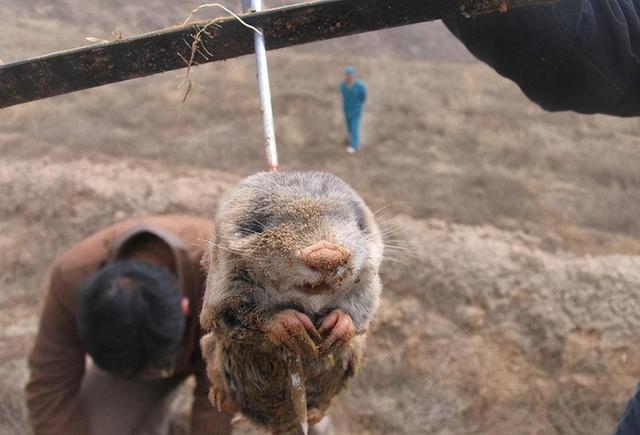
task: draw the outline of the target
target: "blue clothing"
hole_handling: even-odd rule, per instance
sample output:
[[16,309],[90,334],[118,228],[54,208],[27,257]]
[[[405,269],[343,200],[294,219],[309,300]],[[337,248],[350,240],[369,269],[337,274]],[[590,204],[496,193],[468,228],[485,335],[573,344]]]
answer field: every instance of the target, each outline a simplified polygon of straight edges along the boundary
[[346,116],[359,116],[362,114],[362,110],[367,97],[367,89],[363,82],[357,79],[350,88],[345,82],[342,83],[341,88],[343,98],[344,110]]
[[638,390],[632,399],[628,403],[617,429],[614,435],[635,435],[640,434],[640,390]]
[[[448,27],[467,47],[474,55],[491,66],[499,73],[517,83],[526,95],[543,108],[551,111],[570,110],[582,113],[600,113],[621,116],[640,116],[640,2],[636,0],[561,0],[551,5],[515,9],[507,13],[482,16],[475,19],[449,18],[443,20]],[[629,401],[614,435],[640,435],[640,388]]]
[[601,113],[622,116],[640,116],[640,3],[636,0],[561,0],[551,5],[520,8],[501,14],[493,14],[472,19],[460,18],[448,18],[443,21],[474,55],[490,65],[499,73],[515,81],[529,98],[549,111],[568,110],[584,113]]
[[346,118],[347,127],[349,135],[350,142],[350,146],[356,150],[358,150],[360,146],[360,134],[361,114],[360,116],[350,117]]
[[350,88],[344,81],[341,86],[341,91],[343,98],[343,106],[348,132],[349,132],[350,144],[356,151],[360,146],[360,126],[363,109],[367,96],[367,89],[363,82],[357,79]]

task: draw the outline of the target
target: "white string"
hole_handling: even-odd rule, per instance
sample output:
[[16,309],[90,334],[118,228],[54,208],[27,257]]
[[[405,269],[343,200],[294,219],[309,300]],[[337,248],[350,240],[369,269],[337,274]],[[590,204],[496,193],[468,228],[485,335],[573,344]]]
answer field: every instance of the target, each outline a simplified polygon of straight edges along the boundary
[[[264,35],[259,31],[254,34],[254,43],[257,74],[260,102],[263,119],[263,126],[265,142],[265,155],[268,171],[278,171],[278,156],[271,94],[267,59]],[[242,3],[244,12],[262,12],[262,0],[243,0]]]

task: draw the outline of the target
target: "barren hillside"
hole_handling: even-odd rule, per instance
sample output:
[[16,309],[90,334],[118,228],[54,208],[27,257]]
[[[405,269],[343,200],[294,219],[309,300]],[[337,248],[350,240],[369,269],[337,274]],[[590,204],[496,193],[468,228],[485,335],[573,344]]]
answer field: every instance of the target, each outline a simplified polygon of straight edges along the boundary
[[[284,169],[318,169],[334,172],[353,185],[379,213],[384,226],[394,228],[384,272],[385,296],[371,339],[365,369],[332,409],[341,434],[609,434],[640,377],[640,355],[634,344],[639,332],[637,288],[640,283],[640,154],[640,120],[545,113],[525,99],[514,85],[471,59],[439,23],[358,36],[269,54],[281,158]],[[26,432],[21,391],[27,376],[25,360],[35,330],[43,282],[49,263],[69,245],[102,226],[131,215],[179,211],[211,216],[218,196],[236,181],[262,167],[260,119],[251,57],[196,68],[194,90],[182,105],[184,72],[176,72],[0,110],[0,435]],[[128,2],[0,0],[0,60],[7,61],[86,44],[85,36],[109,38],[115,30],[130,36],[181,22],[198,3],[155,0],[142,5]],[[366,149],[359,155],[347,156],[337,87],[343,65],[357,64],[371,92],[364,123]],[[176,415],[182,416],[188,394],[184,394]]]

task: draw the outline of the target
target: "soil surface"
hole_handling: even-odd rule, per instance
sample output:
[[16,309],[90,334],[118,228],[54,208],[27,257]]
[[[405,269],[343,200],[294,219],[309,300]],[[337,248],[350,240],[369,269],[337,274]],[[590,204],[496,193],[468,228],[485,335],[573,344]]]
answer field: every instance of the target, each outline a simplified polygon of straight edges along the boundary
[[[640,330],[640,239],[640,120],[546,113],[528,101],[513,84],[472,59],[440,24],[426,24],[274,52],[269,55],[282,169],[321,169],[339,174],[364,196],[388,233],[386,261],[383,269],[384,299],[371,332],[364,369],[331,409],[340,434],[610,434],[640,376],[640,352],[635,344]],[[262,143],[253,59],[245,58],[194,69],[195,87],[182,105],[184,72],[170,73],[2,110],[0,120],[0,434],[28,433],[22,391],[28,375],[25,359],[33,340],[49,264],[68,246],[104,226],[133,215],[176,212],[213,216],[218,197],[240,179],[262,168]],[[181,22],[198,3],[156,0],[140,5],[128,2],[63,0],[58,2],[0,0],[0,58],[5,62],[87,43],[85,36],[109,39],[116,30],[127,36]],[[345,153],[345,134],[337,89],[344,65],[356,64],[371,90],[364,121],[365,149],[355,157]],[[175,432],[183,434],[190,384],[185,385],[176,406]]]

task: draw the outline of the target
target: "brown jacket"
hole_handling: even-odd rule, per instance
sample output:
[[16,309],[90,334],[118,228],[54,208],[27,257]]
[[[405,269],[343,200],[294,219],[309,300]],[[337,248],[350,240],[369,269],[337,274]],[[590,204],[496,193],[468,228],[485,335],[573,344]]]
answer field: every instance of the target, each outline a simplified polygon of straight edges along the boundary
[[35,435],[54,434],[88,434],[86,421],[80,408],[77,396],[85,371],[86,354],[80,339],[76,321],[78,287],[106,264],[120,257],[135,238],[150,233],[161,238],[172,248],[179,282],[183,293],[189,300],[192,314],[188,318],[184,341],[176,369],[176,376],[197,375],[192,412],[192,433],[204,433],[213,415],[213,409],[207,398],[209,387],[199,347],[200,330],[197,315],[201,309],[205,278],[200,263],[206,242],[213,235],[213,225],[210,221],[188,216],[175,215],[171,216],[154,216],[129,220],[104,229],[73,246],[54,263],[38,332],[34,346],[29,357],[30,379],[26,387],[26,396],[30,419]]

